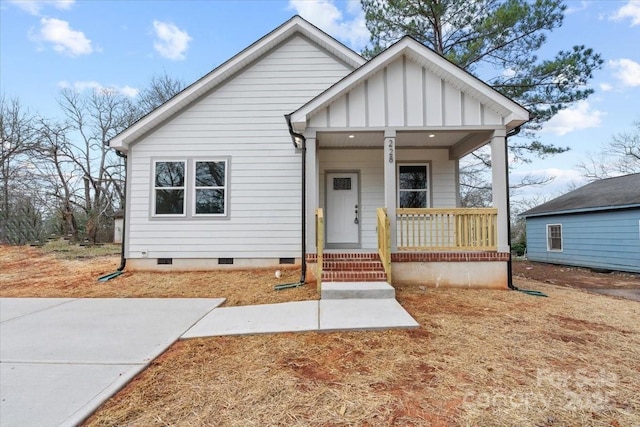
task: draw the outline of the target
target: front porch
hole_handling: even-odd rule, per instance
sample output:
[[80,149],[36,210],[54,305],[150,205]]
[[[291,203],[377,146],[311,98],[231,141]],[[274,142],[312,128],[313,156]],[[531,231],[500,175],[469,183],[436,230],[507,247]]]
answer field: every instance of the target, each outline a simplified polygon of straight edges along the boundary
[[430,286],[451,286],[506,288],[506,264],[510,254],[497,251],[497,230],[496,226],[497,210],[492,208],[466,209],[397,209],[395,222],[397,241],[392,245],[391,221],[385,208],[377,208],[377,250],[357,249],[324,249],[325,221],[323,209],[317,208],[315,214],[315,253],[307,254],[307,262],[320,290],[322,282],[356,282],[385,281],[391,284],[414,284]]
[[[321,282],[324,250],[334,249],[343,254],[340,261],[351,269],[358,258],[348,253],[353,250],[363,250],[376,257],[390,283],[411,282],[429,285],[507,287],[507,261],[510,253],[508,233],[507,136],[529,120],[529,111],[412,39],[403,39],[286,117],[293,141],[303,154],[306,201],[306,251],[315,262],[317,279]],[[490,149],[492,197],[491,209],[460,209],[460,159],[485,145]]]

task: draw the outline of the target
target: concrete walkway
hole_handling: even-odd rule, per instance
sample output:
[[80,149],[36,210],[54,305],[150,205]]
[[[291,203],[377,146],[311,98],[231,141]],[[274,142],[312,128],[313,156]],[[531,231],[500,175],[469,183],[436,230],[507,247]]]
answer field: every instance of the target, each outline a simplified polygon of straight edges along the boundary
[[393,297],[383,299],[334,299],[248,306],[216,308],[184,334],[181,338],[191,338],[212,336],[258,334],[282,332],[358,330],[369,330],[399,328],[416,328],[420,326]]
[[0,427],[27,426],[34,427],[73,426],[79,424],[179,338],[283,332],[402,328],[414,328],[419,326],[394,298],[376,299],[333,299],[238,307],[217,308],[225,299],[120,299],[0,298]]
[[207,313],[222,303],[223,299],[42,299],[2,298],[0,304],[0,426],[28,426],[32,427],[67,426],[77,425],[171,345],[188,329]]

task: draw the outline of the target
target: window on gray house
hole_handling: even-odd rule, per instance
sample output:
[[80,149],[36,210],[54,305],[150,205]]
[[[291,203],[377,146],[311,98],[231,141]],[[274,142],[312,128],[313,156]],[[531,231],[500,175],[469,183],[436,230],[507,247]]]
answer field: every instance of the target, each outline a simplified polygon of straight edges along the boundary
[[403,208],[428,208],[428,168],[426,164],[420,165],[398,165],[398,188],[399,196],[398,207]]
[[159,161],[155,163],[155,185],[154,189],[155,211],[155,215],[184,215],[185,211],[185,174],[186,166],[185,162],[179,161]]

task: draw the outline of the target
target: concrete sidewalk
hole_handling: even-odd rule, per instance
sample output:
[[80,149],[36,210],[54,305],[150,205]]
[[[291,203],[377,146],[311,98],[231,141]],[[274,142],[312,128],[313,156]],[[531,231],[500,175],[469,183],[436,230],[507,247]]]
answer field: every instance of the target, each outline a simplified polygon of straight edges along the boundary
[[28,426],[32,427],[67,426],[77,425],[113,394],[147,366],[149,362],[166,350],[183,333],[210,311],[222,303],[224,299],[44,299],[1,298],[0,306],[0,426]]
[[184,338],[191,338],[213,336],[257,334],[280,332],[359,330],[369,330],[399,328],[416,328],[420,326],[393,297],[383,299],[325,299],[317,301],[307,301],[235,307],[224,307],[215,309],[181,336]]
[[19,426],[42,427],[78,425],[179,338],[287,332],[401,328],[414,328],[419,326],[394,298],[374,299],[331,299],[250,306],[217,308],[225,299],[128,299],[0,298],[0,427]]

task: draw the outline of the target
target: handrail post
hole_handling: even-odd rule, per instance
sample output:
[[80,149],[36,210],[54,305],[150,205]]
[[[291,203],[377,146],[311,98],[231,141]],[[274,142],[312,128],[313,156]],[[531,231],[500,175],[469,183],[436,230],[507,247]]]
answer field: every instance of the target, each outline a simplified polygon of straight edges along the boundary
[[386,274],[387,280],[390,284],[392,283],[391,268],[391,230],[390,221],[385,208],[377,208],[377,222],[378,244],[378,252]]
[[317,290],[321,291],[322,278],[323,266],[323,258],[324,236],[324,223],[323,210],[320,208],[316,208],[316,245],[317,263],[316,268]]

